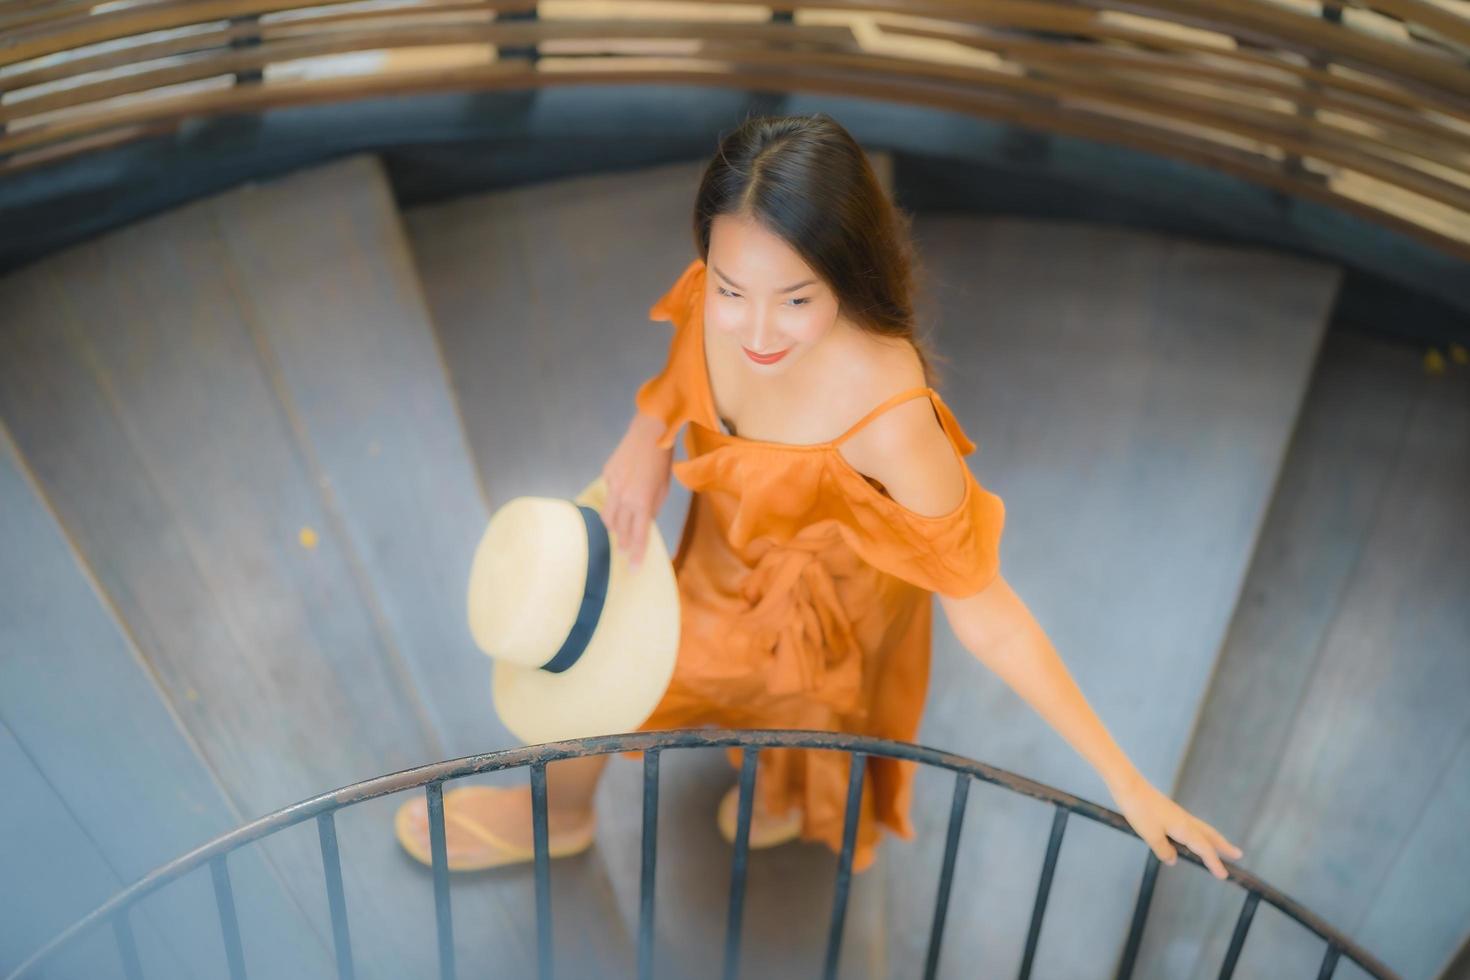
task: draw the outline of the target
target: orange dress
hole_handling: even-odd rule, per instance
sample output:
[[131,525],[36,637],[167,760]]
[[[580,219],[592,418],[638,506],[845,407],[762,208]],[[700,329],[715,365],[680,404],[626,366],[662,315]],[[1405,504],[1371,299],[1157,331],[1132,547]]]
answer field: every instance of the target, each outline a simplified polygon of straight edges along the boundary
[[[674,331],[665,368],[637,389],[636,406],[667,425],[658,445],[669,449],[685,421],[687,459],[674,462],[673,473],[693,494],[674,562],[681,599],[681,639],[673,680],[643,730],[698,727],[779,728],[838,731],[910,742],[917,734],[928,683],[933,592],[962,597],[980,592],[997,574],[1005,505],[966,469],[966,492],[956,510],[934,518],[909,511],[847,462],[836,447],[885,410],[909,398],[928,396],[945,431],[961,457],[976,449],[936,391],[928,387],[909,389],[886,400],[836,440],[818,445],[795,445],[747,439],[725,432],[716,410],[704,352],[705,265],[696,258],[649,311],[651,320],[672,320]],[[848,765],[844,754],[826,750],[776,749],[760,753],[756,785],[763,804],[775,814],[803,807],[802,838],[841,848]],[[915,764],[872,757],[868,759],[853,867],[862,871],[874,861],[882,825],[907,839],[914,835],[908,814]]]

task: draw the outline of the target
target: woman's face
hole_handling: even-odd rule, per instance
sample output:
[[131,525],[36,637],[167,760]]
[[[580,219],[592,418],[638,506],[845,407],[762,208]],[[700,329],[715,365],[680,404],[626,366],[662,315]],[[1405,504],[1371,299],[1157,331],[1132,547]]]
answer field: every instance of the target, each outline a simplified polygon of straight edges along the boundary
[[[838,298],[787,243],[747,217],[723,214],[713,219],[706,275],[705,319],[745,349],[741,359],[747,368],[765,376],[784,373],[833,330],[838,316]],[[774,362],[754,355],[781,355]]]

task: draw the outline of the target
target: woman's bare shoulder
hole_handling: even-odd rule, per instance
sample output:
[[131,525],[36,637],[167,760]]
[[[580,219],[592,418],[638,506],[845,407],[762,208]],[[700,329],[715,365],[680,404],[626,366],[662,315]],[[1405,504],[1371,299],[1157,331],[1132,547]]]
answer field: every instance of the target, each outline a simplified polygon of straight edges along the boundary
[[[866,422],[839,447],[839,451],[856,471],[878,482],[896,502],[923,516],[950,513],[964,494],[963,463],[958,459],[928,398],[916,396],[891,406]],[[873,357],[862,378],[860,403],[867,406],[854,415],[859,419],[897,394],[929,385],[917,352],[912,343],[906,340],[886,344]]]
[[888,398],[902,391],[925,386],[927,382],[923,366],[916,348],[909,339],[868,334],[859,347],[860,352],[853,360],[855,365],[848,395],[856,420]]

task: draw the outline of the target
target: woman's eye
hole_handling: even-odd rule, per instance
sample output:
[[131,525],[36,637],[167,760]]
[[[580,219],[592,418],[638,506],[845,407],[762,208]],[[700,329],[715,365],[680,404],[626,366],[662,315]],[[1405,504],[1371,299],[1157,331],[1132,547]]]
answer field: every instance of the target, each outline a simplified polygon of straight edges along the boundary
[[[718,295],[733,298],[739,298],[739,294],[726,290],[723,286],[716,285],[716,290]],[[806,297],[798,297],[789,301],[794,305],[799,306],[803,306],[810,303],[810,298]]]

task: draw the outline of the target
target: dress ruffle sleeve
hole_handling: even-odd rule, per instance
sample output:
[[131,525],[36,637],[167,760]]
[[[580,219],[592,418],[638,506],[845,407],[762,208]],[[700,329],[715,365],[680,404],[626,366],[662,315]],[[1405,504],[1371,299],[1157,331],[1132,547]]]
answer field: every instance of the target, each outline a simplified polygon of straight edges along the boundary
[[[836,453],[831,454],[831,470],[841,491],[836,510],[840,531],[851,547],[869,564],[928,591],[956,598],[974,595],[985,589],[999,573],[999,547],[1005,519],[1005,507],[1002,499],[979,483],[968,465],[964,466],[966,487],[962,502],[949,514],[937,516],[920,515],[903,506],[877,488]],[[961,458],[976,450],[942,400],[935,398],[934,404],[945,429]]]
[[666,293],[653,304],[649,311],[649,319],[672,321],[674,328],[664,368],[642,384],[635,395],[635,404],[640,411],[664,421],[665,429],[657,441],[660,448],[672,448],[683,422],[700,417],[698,373],[704,371],[696,330],[701,328],[696,304],[703,303],[703,263],[698,258],[689,264]]

